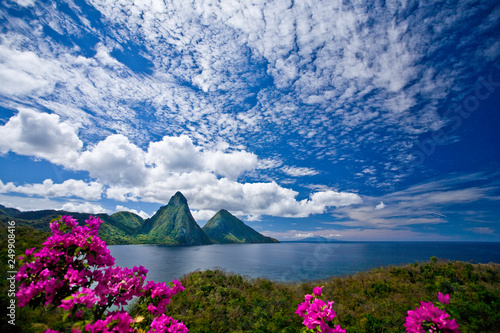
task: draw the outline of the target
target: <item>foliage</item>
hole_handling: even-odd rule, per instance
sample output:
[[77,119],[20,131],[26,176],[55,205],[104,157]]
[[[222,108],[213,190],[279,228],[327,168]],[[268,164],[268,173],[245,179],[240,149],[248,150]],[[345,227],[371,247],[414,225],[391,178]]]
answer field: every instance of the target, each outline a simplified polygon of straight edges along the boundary
[[299,332],[303,326],[299,317],[294,313],[298,304],[304,301],[304,296],[318,284],[323,285],[323,294],[326,299],[335,300],[335,325],[341,324],[347,332],[400,332],[404,330],[405,319],[409,311],[419,306],[421,301],[428,302],[435,301],[439,291],[450,295],[450,303],[447,311],[460,325],[460,332],[496,332],[500,324],[500,264],[473,264],[455,261],[436,260],[423,263],[417,263],[400,267],[386,267],[343,277],[337,277],[322,281],[296,283],[280,283],[262,279],[252,280],[218,270],[189,273],[180,280],[185,289],[183,293],[175,296],[167,312],[174,314],[186,324],[192,332]]
[[[332,325],[340,325],[348,332],[402,332],[408,312],[417,311],[417,307],[434,302],[439,291],[450,295],[448,300],[441,294],[439,301],[447,304],[446,312],[459,323],[461,332],[495,332],[500,325],[500,264],[474,264],[462,262],[450,262],[433,257],[429,262],[419,263],[398,267],[386,267],[342,277],[337,277],[322,281],[297,283],[280,283],[262,279],[251,279],[217,270],[194,272],[183,277],[180,283],[187,289],[173,297],[164,314],[159,312],[153,314],[148,309],[150,304],[158,309],[159,303],[140,298],[129,312],[132,319],[143,318],[142,323],[151,323],[155,318],[159,318],[154,325],[172,324],[169,316],[174,315],[188,326],[191,332],[298,332],[303,328],[301,318],[294,313],[300,303],[304,303],[304,295],[312,290],[317,284],[323,285],[322,296],[326,299],[335,300],[335,315]],[[0,331],[19,332],[43,332],[50,327],[59,331],[67,330],[69,321],[62,308],[51,306],[17,308],[18,319],[14,328],[5,322],[6,315],[2,315]],[[39,247],[49,234],[20,226],[16,228],[16,250],[20,253],[33,247]],[[7,262],[6,227],[0,223],[2,245],[0,253],[3,262]],[[8,303],[5,273],[1,283],[1,305],[3,312]],[[101,321],[101,325],[108,325],[114,320],[122,320],[117,316],[127,316],[123,314],[112,314]],[[82,314],[92,316],[93,309],[84,308]]]
[[[114,266],[114,260],[105,244],[97,235],[101,219],[90,217],[85,226],[78,226],[77,221],[66,215],[51,223],[52,236],[48,237],[39,251],[35,252],[35,248],[26,250],[16,277],[20,284],[17,295],[19,307],[30,306],[63,309],[64,330],[71,329],[72,332],[143,332],[150,327],[149,333],[156,332],[186,333],[188,331],[184,324],[164,314],[165,308],[170,301],[171,297],[184,289],[176,279],[169,287],[164,283],[147,282],[144,286],[147,271],[143,266],[131,269]],[[124,308],[133,297],[138,297],[141,302],[147,304],[147,311],[152,317],[146,322],[143,317],[132,318]],[[53,329],[46,332],[58,332]],[[111,307],[116,307],[112,312]]]
[[279,243],[276,239],[264,236],[245,224],[240,220],[226,210],[220,210],[204,225],[202,229],[214,243]]
[[[41,308],[32,309],[22,308],[16,310],[18,318],[22,318],[22,320],[16,320],[16,327],[7,323],[8,318],[5,311],[10,301],[8,295],[7,270],[2,270],[2,275],[0,281],[0,313],[1,317],[0,322],[0,332],[39,332],[46,329],[46,324],[50,322],[56,323],[62,318],[58,310],[54,311],[47,311]],[[16,254],[24,253],[28,249],[35,247],[40,247],[42,243],[46,240],[50,233],[37,230],[31,227],[16,226],[15,232],[16,238]],[[0,225],[0,262],[5,266],[8,261],[7,250],[7,226],[3,221]],[[38,328],[32,327],[32,323],[38,323]]]
[[458,323],[453,319],[449,319],[450,315],[445,312],[444,309],[449,303],[449,295],[444,295],[439,291],[438,296],[440,305],[436,306],[430,302],[421,302],[421,306],[412,311],[408,311],[408,315],[406,318],[406,322],[404,325],[408,333],[434,332],[459,333],[458,328]]

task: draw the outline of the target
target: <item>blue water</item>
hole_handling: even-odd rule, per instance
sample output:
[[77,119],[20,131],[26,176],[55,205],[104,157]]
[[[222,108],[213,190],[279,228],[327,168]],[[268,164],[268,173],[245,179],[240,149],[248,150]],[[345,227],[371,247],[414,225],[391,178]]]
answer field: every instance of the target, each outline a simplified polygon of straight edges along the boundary
[[194,271],[218,268],[252,278],[264,277],[276,281],[309,281],[350,274],[383,266],[406,264],[418,261],[427,261],[433,256],[444,259],[466,261],[478,263],[500,262],[500,243],[444,242],[355,242],[351,243],[290,243],[268,244],[235,244],[182,247],[173,247],[157,245],[120,245],[108,246],[116,261],[116,265],[130,267],[142,265],[149,270],[148,280],[168,282]]

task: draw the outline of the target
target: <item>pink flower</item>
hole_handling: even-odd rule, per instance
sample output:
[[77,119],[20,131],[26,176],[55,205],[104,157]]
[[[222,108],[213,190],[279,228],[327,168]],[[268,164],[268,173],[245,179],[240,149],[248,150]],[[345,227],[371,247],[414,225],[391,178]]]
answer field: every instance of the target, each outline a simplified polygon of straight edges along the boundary
[[421,306],[412,311],[408,311],[408,315],[406,318],[406,323],[404,324],[407,332],[418,333],[425,333],[423,325],[426,323],[431,325],[435,328],[442,330],[446,330],[446,332],[451,333],[458,333],[458,325],[454,319],[448,319],[449,315],[442,310],[436,307],[430,302],[421,302]]
[[313,294],[318,297],[320,297],[322,294],[322,287],[315,287],[313,290]]
[[81,288],[83,289],[67,298],[69,299],[62,300],[60,307],[69,312],[76,304],[80,304],[84,305],[88,308],[90,308],[95,304],[96,304],[98,300],[94,293],[92,289],[86,288]]
[[438,294],[438,298],[439,302],[446,305],[447,304],[449,304],[449,294],[443,295],[440,291]]
[[[91,216],[86,222],[86,226],[78,226],[77,220],[69,216],[64,216],[50,224],[52,236],[48,237],[39,251],[34,253],[35,249],[26,250],[23,264],[19,269],[15,279],[21,282],[17,294],[19,307],[31,304],[56,305],[67,311],[71,311],[75,315],[67,317],[73,320],[85,320],[85,331],[96,332],[131,332],[135,330],[134,321],[126,311],[108,312],[105,319],[101,319],[102,314],[109,306],[123,306],[134,297],[142,297],[151,302],[147,309],[156,316],[161,316],[151,323],[152,332],[184,333],[189,331],[183,323],[163,315],[166,305],[171,301],[171,297],[185,289],[176,279],[168,286],[164,283],[149,282],[144,286],[148,270],[141,266],[131,269],[114,266],[114,260],[104,242],[98,237],[98,231],[101,220]],[[85,308],[94,308],[94,318],[83,318]],[[79,326],[73,326],[72,332],[80,332]],[[46,333],[56,333],[56,331],[47,329]]]
[[334,301],[326,301],[314,297],[322,295],[322,287],[316,287],[313,291],[314,296],[308,294],[305,297],[305,301],[299,304],[295,313],[304,318],[303,323],[308,329],[319,329],[320,332],[346,332],[338,325],[334,328],[332,328],[325,322],[333,320],[336,315],[332,308]]
[[122,333],[129,332],[133,332],[134,330],[131,326],[134,321],[127,312],[115,312],[108,314],[107,318],[103,320],[98,320],[94,323],[87,324],[84,329],[93,333],[112,332],[118,332]]
[[187,327],[180,320],[180,322],[172,318],[165,315],[166,314],[162,314],[153,320],[151,324],[150,329],[147,333],[187,333],[188,331]]
[[346,333],[346,330],[341,328],[340,325],[335,325],[334,329],[328,326],[323,329],[323,327],[321,331],[321,332],[328,333]]

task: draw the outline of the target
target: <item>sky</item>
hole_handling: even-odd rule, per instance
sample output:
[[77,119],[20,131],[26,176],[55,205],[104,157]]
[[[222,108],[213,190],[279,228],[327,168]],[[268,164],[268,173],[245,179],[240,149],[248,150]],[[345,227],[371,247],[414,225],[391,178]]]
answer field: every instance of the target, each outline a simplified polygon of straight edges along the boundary
[[59,209],[92,214],[131,211],[149,218],[179,190],[187,198],[192,214],[201,227],[220,209],[227,209],[257,231],[284,241],[316,236],[353,241],[500,241],[500,3],[496,0],[404,1],[172,0],[88,0],[66,1],[6,0],[0,3],[0,204],[22,210]]

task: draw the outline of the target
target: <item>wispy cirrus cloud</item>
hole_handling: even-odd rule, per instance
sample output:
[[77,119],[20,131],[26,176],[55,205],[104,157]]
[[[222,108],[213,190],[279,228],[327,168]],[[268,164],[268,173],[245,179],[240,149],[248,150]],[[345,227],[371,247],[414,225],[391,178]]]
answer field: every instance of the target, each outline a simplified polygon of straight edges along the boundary
[[[355,163],[366,145],[386,154],[377,161],[380,167],[389,164],[388,171],[374,176],[388,181],[398,181],[390,169],[409,154],[418,135],[445,126],[447,122],[437,113],[441,102],[451,94],[459,94],[457,84],[498,59],[498,48],[494,42],[480,46],[480,53],[472,43],[498,29],[498,7],[492,1],[476,7],[467,1],[450,4],[432,2],[415,5],[410,2],[370,6],[370,11],[363,3],[335,4],[320,1],[310,4],[279,1],[232,2],[194,2],[189,4],[179,1],[145,3],[129,1],[90,1],[92,7],[73,4],[64,12],[39,3],[32,10],[40,14],[28,24],[19,19],[6,23],[7,32],[2,42],[2,65],[9,80],[25,80],[23,84],[4,85],[5,89],[21,89],[4,93],[8,97],[2,104],[11,108],[21,101],[51,109],[65,119],[82,122],[82,137],[86,142],[102,139],[112,133],[121,133],[140,145],[167,131],[176,135],[187,134],[200,145],[209,145],[221,139],[235,145],[243,143],[251,148],[275,140],[300,152],[300,156],[336,160],[340,157]],[[91,43],[90,51],[82,52],[84,40]],[[32,41],[28,49],[23,42],[27,37]],[[453,52],[457,57],[445,57],[445,52]]]
[[[415,164],[414,150],[420,137],[451,125],[448,113],[443,112],[450,102],[459,102],[481,74],[498,69],[500,50],[496,31],[500,28],[500,6],[497,1],[457,1],[354,2],[226,1],[122,1],[100,0],[45,3],[28,1],[6,2],[0,12],[2,31],[0,46],[0,105],[6,112],[1,114],[0,151],[41,158],[75,171],[82,171],[103,186],[104,197],[124,202],[130,201],[165,202],[176,190],[183,190],[200,217],[222,207],[258,220],[261,215],[304,216],[342,209],[343,216],[354,226],[367,221],[382,228],[407,222],[411,213],[417,213],[411,223],[440,224],[446,220],[444,206],[482,198],[487,190],[482,186],[454,187],[423,193],[414,185],[396,193],[399,198],[378,194],[359,205],[362,192],[394,186],[408,178],[406,166]],[[458,132],[442,144],[461,141]],[[20,192],[38,184],[14,185]],[[422,200],[419,208],[412,196]],[[43,131],[35,124],[46,124]]]
[[[364,205],[352,208],[339,209],[334,215],[339,219],[338,224],[353,227],[378,228],[391,229],[405,227],[412,227],[417,225],[452,224],[459,227],[468,217],[467,205],[481,203],[487,207],[495,206],[496,201],[500,200],[500,187],[496,181],[490,181],[491,174],[480,173],[472,174],[458,174],[450,177],[411,186],[403,190],[394,192],[378,197],[364,197]],[[499,213],[495,209],[487,208],[490,215]],[[475,216],[481,215],[481,211],[475,211]],[[487,219],[483,223],[488,223],[491,219]],[[481,230],[489,227],[477,227]]]
[[282,168],[282,171],[286,174],[290,176],[296,176],[294,177],[303,176],[310,176],[317,175],[319,172],[311,168],[305,167],[291,167],[287,166]]

